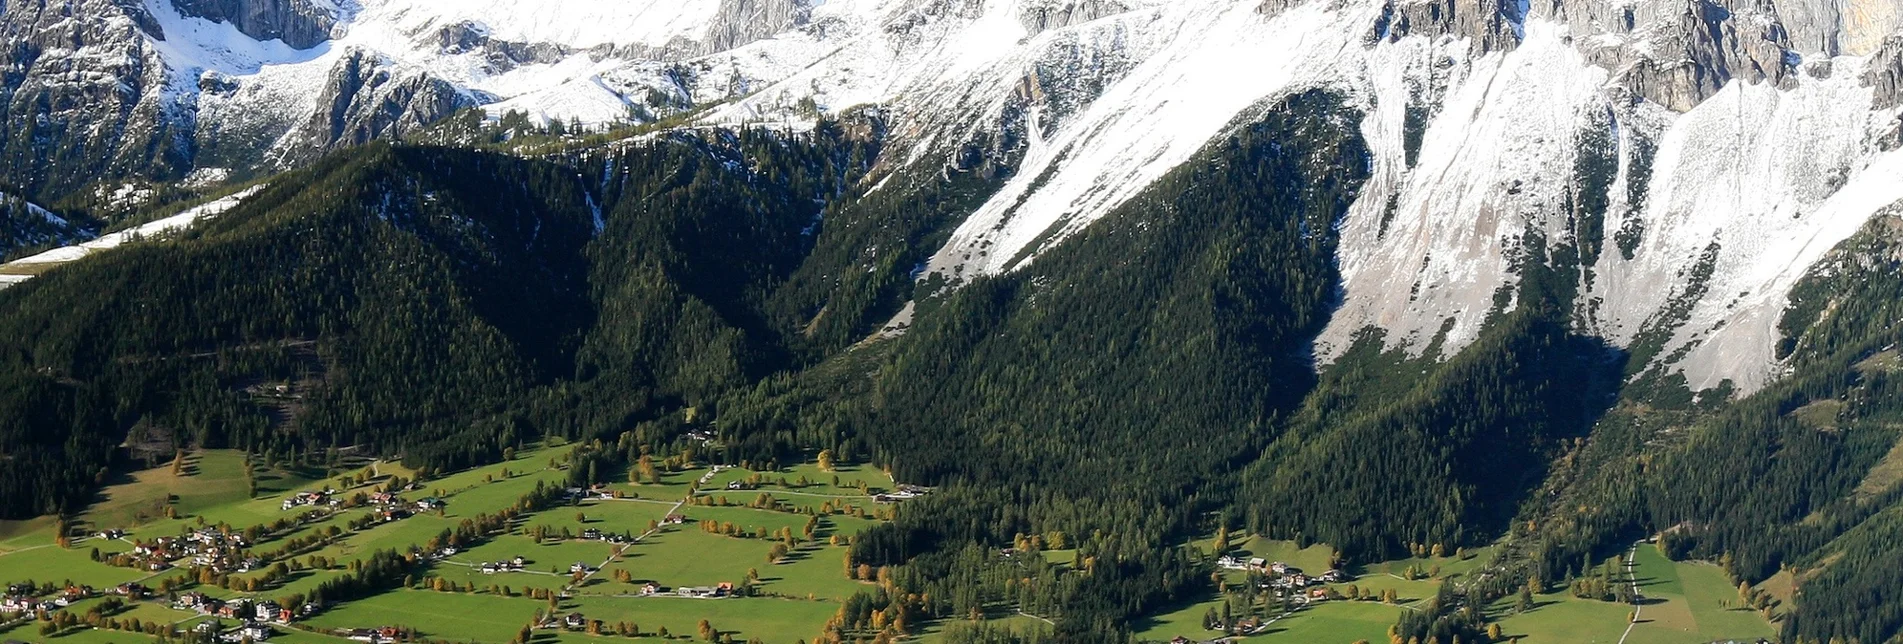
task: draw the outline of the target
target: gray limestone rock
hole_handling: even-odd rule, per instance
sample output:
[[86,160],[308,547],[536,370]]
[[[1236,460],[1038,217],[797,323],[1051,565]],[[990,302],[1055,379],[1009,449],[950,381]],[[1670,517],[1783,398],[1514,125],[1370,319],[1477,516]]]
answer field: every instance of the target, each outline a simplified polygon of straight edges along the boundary
[[174,0],[174,5],[181,14],[232,24],[241,32],[258,40],[281,40],[294,48],[309,49],[329,39],[337,18],[324,8],[315,5],[308,0]]
[[397,71],[386,67],[376,55],[352,49],[333,68],[318,102],[319,109],[292,136],[306,144],[286,149],[283,162],[295,164],[313,160],[324,152],[345,146],[365,143],[378,138],[402,136],[478,103],[474,97],[449,83],[427,75]]
[[1862,80],[1865,85],[1875,89],[1874,104],[1875,109],[1888,109],[1903,105],[1903,32],[1889,37],[1867,62]]
[[1028,31],[1033,34],[1054,29],[1059,29],[1095,20],[1104,17],[1128,11],[1129,7],[1114,0],[1047,0],[1043,2],[1028,3],[1021,10],[1020,19]]
[[[1511,50],[1518,46],[1526,8],[1515,0],[1389,0],[1375,28],[1377,38],[1397,39],[1412,35],[1435,37],[1446,36],[1470,39],[1475,53]],[[1267,0],[1271,3],[1290,4],[1289,0]]]

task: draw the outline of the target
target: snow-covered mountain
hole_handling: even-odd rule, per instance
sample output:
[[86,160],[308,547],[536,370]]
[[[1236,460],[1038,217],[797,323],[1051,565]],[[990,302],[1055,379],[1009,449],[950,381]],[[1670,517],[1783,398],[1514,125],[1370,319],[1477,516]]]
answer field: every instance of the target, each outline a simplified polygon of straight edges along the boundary
[[966,219],[921,274],[953,283],[1020,267],[1133,197],[1280,96],[1321,86],[1347,94],[1363,113],[1374,177],[1341,227],[1342,304],[1316,348],[1328,360],[1366,328],[1380,328],[1394,347],[1460,349],[1511,296],[1532,238],[1579,248],[1584,257],[1578,325],[1621,346],[1650,345],[1699,389],[1728,380],[1749,391],[1777,375],[1776,325],[1795,280],[1878,211],[1903,199],[1903,5],[1889,0],[851,0],[44,0],[4,5],[5,116],[0,141],[11,181],[43,191],[72,190],[100,176],[239,176],[307,162],[334,148],[412,131],[466,107],[592,124],[648,121],[697,109],[701,124],[800,126],[817,113],[880,105],[892,124],[886,166],[942,167],[976,151],[1011,167],[1002,188]]

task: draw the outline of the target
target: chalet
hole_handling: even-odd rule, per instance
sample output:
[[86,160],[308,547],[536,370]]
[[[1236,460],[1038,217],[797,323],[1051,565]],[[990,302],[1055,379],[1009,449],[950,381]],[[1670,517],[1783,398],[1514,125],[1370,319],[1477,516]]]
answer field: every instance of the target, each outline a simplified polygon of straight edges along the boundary
[[204,612],[204,607],[210,602],[217,601],[199,592],[188,592],[179,595],[172,603],[173,608],[180,610],[188,610]]
[[1340,583],[1353,580],[1353,576],[1343,570],[1337,569],[1333,569],[1323,573],[1320,577],[1321,581],[1325,583]]
[[418,511],[425,512],[435,511],[442,508],[446,505],[445,501],[436,497],[427,497],[416,502],[416,507]]
[[574,562],[569,569],[569,573],[589,573],[594,572],[594,568],[582,562]]
[[1246,561],[1230,555],[1224,555],[1218,558],[1217,563],[1218,567],[1225,569],[1236,570],[1246,570],[1248,566]]
[[150,589],[136,582],[129,582],[118,585],[107,592],[116,595],[124,596],[130,599],[136,600],[146,598],[150,593]]
[[674,525],[684,524],[687,518],[683,515],[679,514],[670,514],[663,518],[663,524]]
[[[1266,569],[1273,571],[1273,566],[1263,558],[1258,557],[1249,559],[1248,564],[1249,568],[1261,570]],[[1275,563],[1280,564],[1280,562]]]
[[255,603],[254,610],[254,619],[258,621],[270,621],[278,615],[281,609],[280,605],[274,601],[266,600]]
[[276,633],[268,624],[249,623],[222,637],[227,641],[244,641],[261,642],[267,640]]
[[683,587],[676,590],[678,596],[689,598],[710,598],[717,597],[719,591],[713,587]]
[[116,540],[122,538],[125,534],[124,530],[114,529],[106,530],[95,534],[96,538],[108,540]]
[[1308,597],[1312,599],[1326,599],[1330,593],[1330,589],[1323,587],[1318,587],[1309,590]]
[[483,563],[479,569],[482,574],[489,575],[496,574],[499,570],[497,564],[493,563]]
[[578,612],[568,614],[563,620],[564,627],[571,629],[580,629],[585,627],[587,620],[583,614]]
[[512,558],[509,562],[511,568],[520,569],[528,562],[524,557],[517,555]]
[[584,530],[581,534],[582,538],[588,540],[601,540],[603,536],[602,532],[598,529],[590,528]]
[[641,595],[653,595],[661,593],[663,589],[657,583],[650,582],[643,585],[641,589]]
[[1297,572],[1285,576],[1290,587],[1295,588],[1305,587],[1310,585],[1311,580],[1304,574]]

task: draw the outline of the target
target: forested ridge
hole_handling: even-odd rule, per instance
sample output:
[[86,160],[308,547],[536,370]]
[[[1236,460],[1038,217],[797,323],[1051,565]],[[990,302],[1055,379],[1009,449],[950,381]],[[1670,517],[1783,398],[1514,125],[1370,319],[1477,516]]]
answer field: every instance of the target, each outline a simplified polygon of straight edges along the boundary
[[[861,109],[800,133],[718,129],[648,132],[634,142],[502,136],[551,148],[529,159],[492,150],[374,144],[271,179],[239,207],[175,238],[131,244],[0,292],[0,516],[76,512],[102,482],[187,447],[233,447],[270,462],[320,463],[342,448],[395,456],[424,471],[458,470],[548,436],[575,442],[571,484],[626,480],[643,456],[751,465],[801,462],[816,455],[888,469],[899,481],[938,487],[853,542],[850,562],[884,570],[890,583],[853,599],[826,638],[860,639],[875,610],[909,623],[1010,609],[1052,620],[1052,641],[1125,641],[1140,619],[1208,593],[1212,558],[1185,543],[1223,529],[1335,546],[1347,566],[1426,549],[1503,544],[1485,582],[1451,589],[1397,626],[1406,634],[1474,642],[1483,629],[1471,610],[1532,584],[1560,584],[1637,539],[1662,534],[1667,554],[1721,561],[1743,582],[1792,571],[1801,594],[1782,626],[1788,639],[1883,641],[1903,630],[1899,490],[1864,485],[1903,432],[1896,407],[1897,230],[1874,225],[1801,285],[1783,325],[1792,374],[1751,397],[1685,390],[1682,381],[1575,329],[1576,286],[1599,250],[1604,199],[1578,199],[1584,244],[1525,236],[1518,286],[1502,293],[1480,338],[1459,352],[1391,350],[1371,331],[1334,363],[1317,369],[1309,345],[1338,305],[1337,227],[1371,173],[1355,107],[1343,97],[1317,90],[1265,103],[1152,188],[1017,271],[951,286],[916,273],[957,223],[1012,173],[1012,157],[978,141],[945,165],[902,166],[887,151],[885,115]],[[1069,566],[1005,551],[1076,550]],[[1586,172],[1575,183],[1586,196],[1609,189],[1610,178]],[[903,335],[879,331],[909,303],[916,313]],[[972,631],[971,638],[1012,642],[1013,635]]]

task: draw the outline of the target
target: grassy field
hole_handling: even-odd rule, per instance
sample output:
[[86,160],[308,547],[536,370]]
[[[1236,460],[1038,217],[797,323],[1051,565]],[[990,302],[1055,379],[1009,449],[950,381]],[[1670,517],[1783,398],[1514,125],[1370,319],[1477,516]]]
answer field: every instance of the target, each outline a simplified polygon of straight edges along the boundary
[[[593,594],[605,591],[594,586],[617,586],[610,592],[633,592],[628,586],[610,583],[614,570],[627,570],[635,581],[652,581],[667,587],[712,585],[721,582],[741,582],[750,569],[758,569],[762,578],[769,577],[770,564],[766,559],[772,543],[765,540],[737,538],[707,534],[695,526],[674,526],[624,551],[622,558],[610,564],[596,578],[596,583],[585,589]],[[835,571],[843,578],[843,567]]]
[[344,604],[309,620],[312,626],[327,628],[360,628],[390,625],[415,627],[424,637],[472,641],[505,641],[525,625],[529,624],[537,611],[547,609],[544,602],[518,598],[507,598],[482,594],[447,593],[399,590]]
[[[183,518],[210,511],[222,516],[215,518],[207,516],[208,521],[228,520],[221,515],[233,511],[245,515],[249,491],[245,473],[244,454],[225,450],[210,450],[190,455],[185,461],[184,472],[175,474],[168,465],[131,474],[128,480],[101,490],[95,503],[80,518],[91,529],[118,528],[131,529],[164,520],[167,508],[171,507]],[[249,525],[259,522],[255,519],[231,521],[234,525]]]
[[625,621],[635,623],[643,633],[654,633],[664,626],[675,636],[695,636],[700,619],[706,619],[718,631],[732,634],[737,642],[756,637],[771,644],[789,644],[798,640],[810,640],[820,633],[825,623],[839,608],[834,603],[762,598],[706,600],[659,597],[640,598],[585,596],[563,605],[564,610],[581,612],[590,619],[598,619],[610,624]]
[[1633,552],[1633,576],[1643,597],[1639,609],[1639,617],[1626,636],[1628,617],[1634,607],[1625,604],[1575,598],[1565,592],[1538,596],[1536,609],[1520,615],[1507,615],[1505,602],[1494,607],[1507,634],[1524,636],[1527,642],[1556,642],[1562,644],[1613,643],[1623,639],[1629,644],[1694,644],[1727,639],[1750,640],[1775,637],[1776,629],[1753,610],[1736,608],[1740,603],[1735,586],[1718,566],[1700,562],[1671,562],[1652,545],[1643,543]]
[[759,568],[765,592],[794,597],[812,597],[820,599],[843,600],[858,592],[871,589],[873,584],[851,580],[844,575],[844,557],[847,549],[843,547],[814,546],[795,551],[784,563]]
[[[631,545],[602,572],[577,589],[564,611],[580,610],[597,620],[638,622],[649,632],[664,625],[677,634],[692,635],[703,618],[741,639],[755,637],[774,642],[812,638],[846,598],[871,586],[845,578],[844,548],[825,544],[829,534],[854,534],[877,523],[874,519],[840,515],[821,516],[818,541],[801,547],[777,565],[766,560],[773,541],[707,534],[694,522],[705,519],[771,532],[786,528],[803,536],[808,514],[743,507],[686,507],[689,524],[664,528]],[[413,475],[392,464],[358,459],[330,472],[271,469],[257,472],[258,497],[251,497],[245,456],[239,452],[211,451],[190,455],[176,475],[169,466],[133,473],[102,491],[99,501],[80,518],[83,526],[129,528],[134,539],[174,535],[203,524],[256,525],[309,511],[281,509],[281,498],[290,492],[342,485],[341,476],[360,477],[374,465],[373,483],[352,480],[356,491],[368,491],[392,474]],[[536,543],[526,532],[537,525],[577,535],[588,528],[640,536],[669,514],[706,469],[674,473],[661,485],[618,485],[626,499],[586,501],[538,512],[515,523],[510,534],[496,535],[431,568],[430,574],[464,585],[554,589],[568,585],[570,563],[604,564],[617,548],[608,542],[571,540]],[[511,462],[482,467],[427,481],[409,496],[440,495],[448,501],[447,509],[357,531],[312,553],[338,561],[338,568],[297,573],[285,584],[254,593],[267,598],[302,593],[348,572],[346,564],[380,550],[407,551],[474,516],[509,508],[539,483],[561,486],[568,476],[554,450],[529,451]],[[336,605],[308,623],[319,630],[397,625],[416,628],[427,637],[466,642],[506,640],[548,603],[516,596],[403,589]],[[90,559],[91,548],[111,553],[130,549],[129,542],[79,539],[71,550],[57,547],[52,519],[0,523],[0,581],[64,580],[104,587],[127,581],[156,581],[187,574],[179,569],[159,574],[102,565]],[[631,597],[640,587],[613,581],[617,569],[671,587],[740,582],[756,571],[768,597],[728,600],[691,600],[669,597]],[[770,476],[810,477],[813,500],[850,499],[872,505],[856,488],[861,480],[874,489],[889,489],[891,480],[875,470],[846,469],[838,488],[809,463]],[[144,602],[125,615],[186,626],[201,618]],[[57,638],[58,642],[151,642],[137,634],[82,630]],[[520,556],[529,560],[526,573],[483,575],[475,565]],[[644,641],[543,631],[536,642]],[[320,634],[296,632],[273,637],[274,642],[329,644],[345,640]],[[294,537],[344,523],[360,514],[348,510],[289,534]],[[245,594],[207,586],[196,590],[227,599]],[[755,492],[735,492],[736,503],[751,502]],[[37,635],[37,624],[4,636]],[[720,474],[732,481],[750,474],[738,470]],[[776,498],[797,496],[769,485]]]

